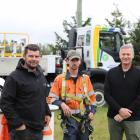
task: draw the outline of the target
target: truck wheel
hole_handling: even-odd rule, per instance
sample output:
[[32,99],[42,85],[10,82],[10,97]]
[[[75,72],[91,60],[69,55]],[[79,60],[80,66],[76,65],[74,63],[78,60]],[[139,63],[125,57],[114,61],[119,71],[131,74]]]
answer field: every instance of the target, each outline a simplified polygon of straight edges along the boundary
[[105,105],[106,103],[104,97],[104,84],[100,83],[97,83],[93,84],[93,87],[96,94],[96,99],[97,107],[101,107]]
[[2,87],[0,84],[0,96],[1,98]]

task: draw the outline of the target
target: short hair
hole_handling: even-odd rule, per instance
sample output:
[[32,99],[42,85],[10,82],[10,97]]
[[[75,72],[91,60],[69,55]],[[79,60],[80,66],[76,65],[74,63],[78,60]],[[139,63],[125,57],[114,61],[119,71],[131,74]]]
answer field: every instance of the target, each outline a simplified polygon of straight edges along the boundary
[[24,51],[24,55],[26,55],[28,51],[28,50],[35,51],[39,51],[40,53],[40,47],[36,44],[29,44],[25,47]]
[[121,50],[126,48],[130,48],[132,51],[133,57],[134,55],[134,49],[132,44],[125,44],[121,46],[120,49],[119,54]]

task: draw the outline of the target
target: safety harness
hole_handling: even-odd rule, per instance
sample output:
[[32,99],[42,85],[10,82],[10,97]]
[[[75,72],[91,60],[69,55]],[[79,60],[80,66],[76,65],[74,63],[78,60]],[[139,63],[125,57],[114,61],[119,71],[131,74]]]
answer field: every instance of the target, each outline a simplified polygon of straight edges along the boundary
[[[85,74],[82,75],[82,82],[84,90],[85,95],[84,93],[83,98],[75,96],[75,95],[68,93],[66,93],[66,73],[63,73],[62,76],[62,84],[61,99],[65,101],[66,101],[66,98],[69,98],[76,101],[80,102],[80,112],[81,116],[85,115],[85,109],[84,105],[90,105],[90,101],[91,103],[89,96],[88,97],[88,92],[86,83]],[[85,133],[85,124],[87,120],[87,118],[85,119],[80,118],[73,115],[70,116],[81,124],[81,128],[80,128],[82,133]],[[63,129],[63,130],[67,130],[66,127],[65,123],[63,122],[62,121],[61,126]],[[93,128],[90,124],[88,127],[88,128],[91,133],[93,132]]]

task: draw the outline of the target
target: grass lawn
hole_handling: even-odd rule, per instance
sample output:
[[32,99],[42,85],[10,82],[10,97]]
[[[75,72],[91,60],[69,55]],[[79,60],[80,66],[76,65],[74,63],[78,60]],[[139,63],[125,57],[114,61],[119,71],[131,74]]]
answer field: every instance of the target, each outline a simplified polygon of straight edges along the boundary
[[[101,107],[103,108],[98,108],[97,111],[97,113],[96,113],[94,121],[93,120],[94,130],[93,134],[90,139],[91,140],[109,140],[109,137],[107,125],[107,119],[106,115],[107,109],[106,107]],[[57,114],[58,116],[59,112],[55,112],[55,131],[54,129],[55,140],[62,140],[62,130],[60,126],[60,120],[57,119]]]

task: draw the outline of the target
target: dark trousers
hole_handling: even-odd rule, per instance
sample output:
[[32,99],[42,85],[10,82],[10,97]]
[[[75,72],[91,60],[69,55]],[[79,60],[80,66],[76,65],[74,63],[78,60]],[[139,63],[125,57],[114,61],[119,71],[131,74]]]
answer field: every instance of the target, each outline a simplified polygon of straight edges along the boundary
[[43,136],[42,131],[35,130],[27,128],[28,129],[22,130],[18,130],[20,131],[15,130],[11,130],[10,133],[10,140],[43,140]]
[[82,131],[81,133],[80,127],[80,123],[74,119],[72,118],[68,118],[68,119],[64,121],[65,125],[66,126],[63,130],[64,135],[63,140],[89,140],[89,133],[88,126],[86,126],[88,124],[85,124],[85,130],[84,134]]

